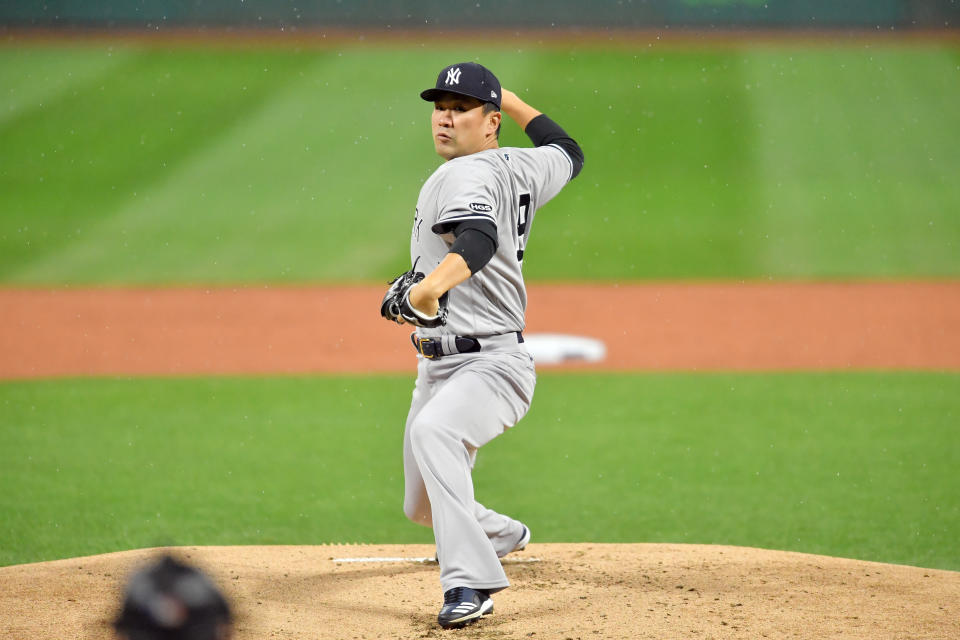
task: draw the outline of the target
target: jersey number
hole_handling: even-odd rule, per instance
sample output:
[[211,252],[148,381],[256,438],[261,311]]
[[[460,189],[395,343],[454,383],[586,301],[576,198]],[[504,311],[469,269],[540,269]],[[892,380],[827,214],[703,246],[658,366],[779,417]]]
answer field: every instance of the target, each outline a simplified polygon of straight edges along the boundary
[[517,231],[518,235],[518,244],[517,257],[518,261],[522,263],[524,254],[525,246],[527,241],[528,223],[528,216],[530,204],[530,194],[521,194],[519,198],[518,223]]

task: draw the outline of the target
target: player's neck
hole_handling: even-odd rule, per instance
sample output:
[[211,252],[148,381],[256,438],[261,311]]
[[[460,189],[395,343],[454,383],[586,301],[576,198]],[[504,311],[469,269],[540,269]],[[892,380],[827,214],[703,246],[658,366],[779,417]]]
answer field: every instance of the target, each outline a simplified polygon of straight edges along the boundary
[[488,150],[500,148],[498,138],[494,137],[484,141],[480,147],[471,152],[444,158],[448,161],[461,157],[465,157]]
[[495,149],[499,148],[499,140],[495,137],[485,140],[481,147],[472,153],[477,153],[488,150]]

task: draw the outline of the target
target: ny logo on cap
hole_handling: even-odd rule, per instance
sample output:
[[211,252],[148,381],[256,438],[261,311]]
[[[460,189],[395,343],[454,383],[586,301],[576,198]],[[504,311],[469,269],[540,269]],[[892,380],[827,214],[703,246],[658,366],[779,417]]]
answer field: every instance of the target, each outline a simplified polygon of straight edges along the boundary
[[452,69],[448,70],[445,82],[446,85],[459,84],[460,74],[461,76],[461,71],[459,67]]

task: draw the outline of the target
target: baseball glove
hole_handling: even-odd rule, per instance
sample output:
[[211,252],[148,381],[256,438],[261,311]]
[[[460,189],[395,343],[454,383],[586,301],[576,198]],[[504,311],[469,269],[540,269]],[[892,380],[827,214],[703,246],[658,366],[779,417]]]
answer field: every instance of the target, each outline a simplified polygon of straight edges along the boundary
[[447,296],[446,292],[439,300],[439,308],[436,316],[427,316],[416,309],[410,304],[409,297],[410,289],[426,277],[423,273],[412,269],[400,275],[390,282],[390,287],[384,296],[381,304],[380,313],[384,318],[401,324],[405,322],[419,327],[432,328],[445,325],[447,317]]

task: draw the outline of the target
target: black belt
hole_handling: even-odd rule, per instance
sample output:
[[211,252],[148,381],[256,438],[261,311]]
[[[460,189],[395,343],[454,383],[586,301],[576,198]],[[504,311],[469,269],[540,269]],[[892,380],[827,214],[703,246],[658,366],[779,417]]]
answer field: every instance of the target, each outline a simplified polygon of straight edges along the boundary
[[[444,356],[462,353],[471,353],[481,351],[483,338],[463,336],[418,337],[415,333],[411,333],[411,340],[417,352],[427,359],[438,359]],[[516,335],[517,343],[524,343],[522,332],[512,332]]]

